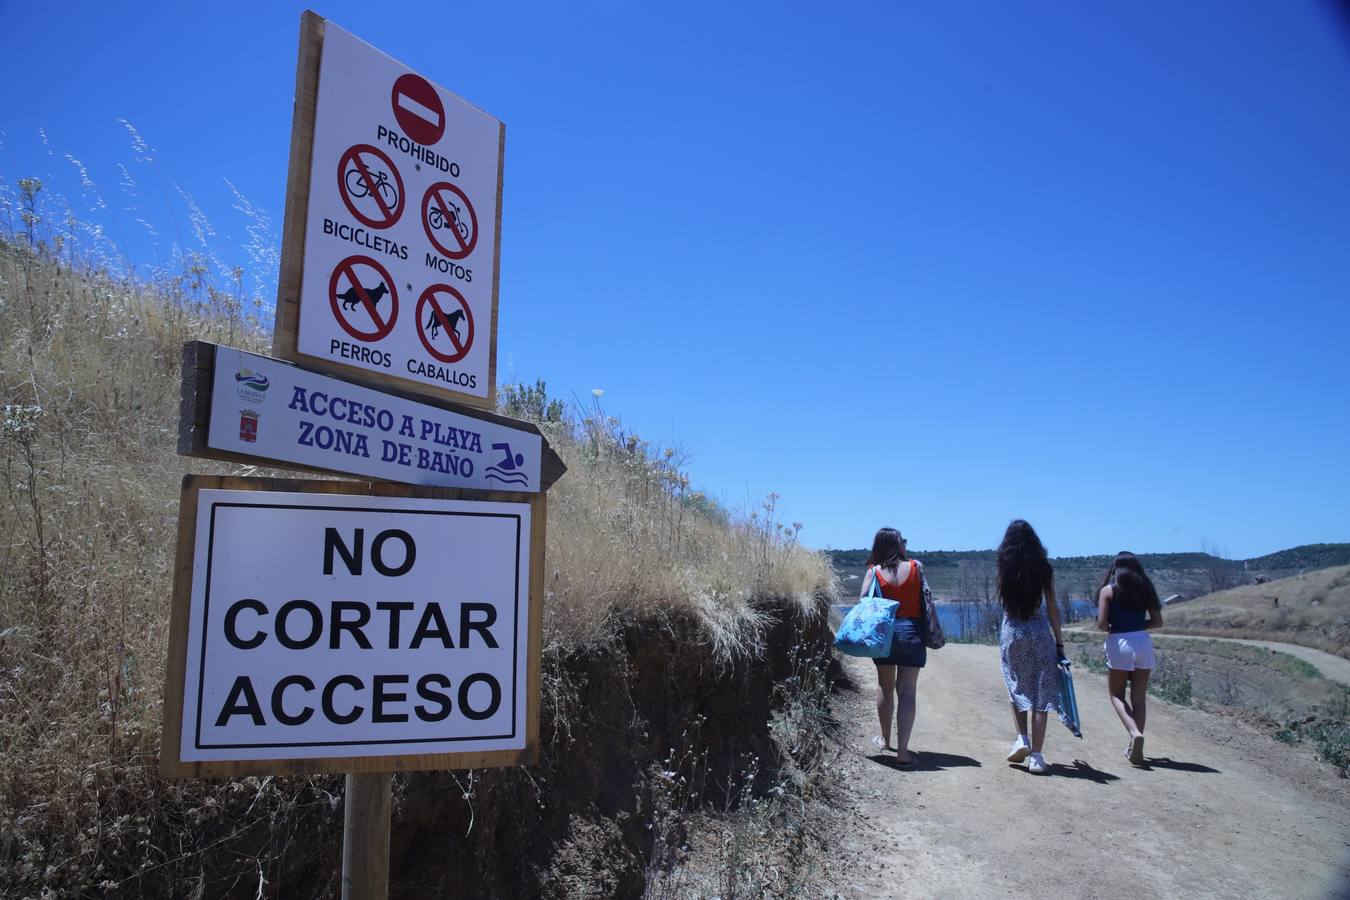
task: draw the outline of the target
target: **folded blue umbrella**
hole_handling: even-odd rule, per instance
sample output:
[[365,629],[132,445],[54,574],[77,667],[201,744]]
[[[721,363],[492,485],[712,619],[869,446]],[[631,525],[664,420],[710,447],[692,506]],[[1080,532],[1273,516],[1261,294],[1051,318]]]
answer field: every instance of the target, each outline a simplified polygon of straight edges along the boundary
[[1065,726],[1078,738],[1082,739],[1081,725],[1071,671],[1071,663],[1066,659],[1061,659],[1058,669],[1059,693],[1057,703],[1057,714]]

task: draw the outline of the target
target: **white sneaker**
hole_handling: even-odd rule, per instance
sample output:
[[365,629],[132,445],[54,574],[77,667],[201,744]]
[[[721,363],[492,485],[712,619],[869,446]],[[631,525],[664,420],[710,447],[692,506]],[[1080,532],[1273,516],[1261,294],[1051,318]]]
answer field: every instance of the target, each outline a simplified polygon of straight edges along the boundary
[[1018,763],[1023,761],[1031,751],[1029,743],[1025,737],[1019,735],[1007,756],[1007,760],[1012,763]]
[[1041,753],[1031,752],[1028,766],[1028,770],[1033,774],[1043,775],[1048,774],[1049,768]]

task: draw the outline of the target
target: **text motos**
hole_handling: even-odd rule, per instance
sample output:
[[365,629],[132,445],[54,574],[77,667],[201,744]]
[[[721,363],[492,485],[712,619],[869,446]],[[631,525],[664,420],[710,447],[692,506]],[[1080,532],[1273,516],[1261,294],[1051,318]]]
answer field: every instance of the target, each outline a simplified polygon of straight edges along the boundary
[[506,750],[524,747],[531,509],[528,503],[215,490],[199,492],[183,698],[181,760],[198,761]]

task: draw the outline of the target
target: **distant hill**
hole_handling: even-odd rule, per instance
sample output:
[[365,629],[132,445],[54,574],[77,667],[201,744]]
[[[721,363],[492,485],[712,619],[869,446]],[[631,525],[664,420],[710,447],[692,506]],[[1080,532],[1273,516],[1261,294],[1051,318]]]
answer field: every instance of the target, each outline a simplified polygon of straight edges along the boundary
[[[1249,559],[1229,560],[1198,552],[1140,554],[1140,558],[1162,597],[1177,593],[1189,599],[1226,588],[1283,578],[1330,567],[1350,564],[1350,543],[1304,545]],[[938,598],[946,599],[982,599],[992,595],[995,550],[967,551],[914,551],[910,554],[923,562],[929,582]],[[1114,555],[1095,555],[1052,558],[1058,587],[1074,596],[1095,596],[1095,590]],[[827,550],[845,593],[855,592],[869,551],[865,549]]]
[[1259,584],[1246,585],[1201,597],[1177,606],[1169,606],[1164,613],[1165,631],[1207,635],[1293,642],[1350,658],[1350,566],[1338,566]]

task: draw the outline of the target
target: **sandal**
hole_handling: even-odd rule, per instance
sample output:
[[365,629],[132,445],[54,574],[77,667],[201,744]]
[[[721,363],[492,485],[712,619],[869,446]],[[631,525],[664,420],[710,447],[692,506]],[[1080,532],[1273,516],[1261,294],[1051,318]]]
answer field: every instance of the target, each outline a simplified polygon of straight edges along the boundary
[[885,750],[890,749],[888,744],[884,738],[880,735],[874,735],[871,739],[872,744],[879,750]]

